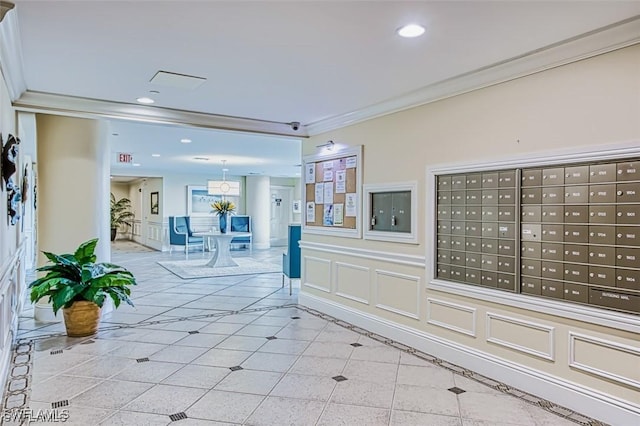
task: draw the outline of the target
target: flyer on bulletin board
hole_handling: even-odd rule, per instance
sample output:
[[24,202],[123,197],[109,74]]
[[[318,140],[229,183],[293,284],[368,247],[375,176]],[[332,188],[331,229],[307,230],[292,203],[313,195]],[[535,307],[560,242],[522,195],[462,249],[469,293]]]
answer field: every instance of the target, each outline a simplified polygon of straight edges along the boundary
[[324,185],[324,194],[323,196],[325,205],[326,204],[332,204],[333,202],[333,194],[334,196],[333,187],[333,182],[325,182]]
[[334,210],[333,214],[334,222],[334,226],[342,226],[344,222],[344,204],[334,204]]
[[333,209],[333,204],[325,204],[324,207],[323,225],[327,226],[331,226],[334,224]]
[[345,193],[346,191],[346,171],[342,170],[343,171],[336,171],[336,187],[335,192],[338,193]]
[[313,202],[307,202],[306,207],[306,222],[309,223],[314,223],[315,221],[315,203]]
[[357,198],[355,193],[348,193],[345,197],[345,205],[346,203],[345,212],[346,216],[351,217],[355,217],[356,215],[356,204]]
[[316,183],[315,186],[315,203],[319,204],[323,204],[324,202],[324,184],[322,183]]
[[315,163],[308,163],[310,164],[306,164],[305,175],[305,183],[314,183],[315,181]]

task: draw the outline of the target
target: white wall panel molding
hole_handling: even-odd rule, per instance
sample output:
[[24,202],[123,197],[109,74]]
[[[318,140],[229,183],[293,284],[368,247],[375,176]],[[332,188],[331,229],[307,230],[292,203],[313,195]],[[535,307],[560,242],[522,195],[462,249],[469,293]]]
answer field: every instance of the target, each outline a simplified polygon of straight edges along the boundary
[[425,256],[410,255],[394,252],[377,251],[353,247],[349,247],[331,244],[319,243],[301,240],[300,243],[301,248],[315,251],[361,258],[378,261],[383,261],[391,263],[399,264],[424,268],[425,264]]
[[[427,323],[439,327],[474,337],[476,337],[476,331],[477,309],[472,307],[431,298],[427,298]],[[451,315],[461,315],[470,316],[468,327],[464,328],[459,325],[453,324],[448,319],[436,316],[434,307],[443,307]]]
[[299,303],[409,346],[447,361],[535,395],[542,395],[547,399],[565,407],[612,424],[635,424],[640,414],[640,404],[616,398],[610,395],[510,361],[427,333],[422,331],[344,306],[338,303],[303,292],[299,296]]
[[0,266],[0,389],[5,389],[5,382],[11,362],[12,343],[18,328],[18,319],[23,303],[26,298],[27,286],[25,279],[24,263],[26,252],[26,241],[24,238],[18,246],[14,253],[2,262]]
[[[575,320],[640,334],[640,316],[588,306],[501,291],[483,287],[451,282],[435,278],[435,256],[427,256],[425,260],[426,270],[427,288],[457,295]],[[470,173],[495,169],[532,167],[586,161],[602,161],[640,156],[640,140],[634,139],[604,145],[555,150],[541,153],[514,156],[495,161],[481,162],[468,162],[445,164],[427,168],[426,173],[426,215],[425,240],[428,246],[435,238],[435,198],[433,194],[436,176],[440,174],[457,173]]]
[[640,348],[590,336],[570,331],[569,334],[569,366],[576,369],[616,382],[631,386],[640,389],[640,380],[636,377],[627,377],[612,371],[616,365],[612,361],[611,357],[605,358],[604,363],[610,367],[607,370],[601,366],[587,364],[576,359],[580,355],[576,346],[580,343],[584,343],[592,345],[601,349],[608,350],[629,356],[631,361],[630,365],[635,365],[636,375],[640,377]]
[[[486,341],[501,346],[523,353],[555,362],[555,342],[554,337],[556,328],[526,320],[501,315],[494,313],[486,312]],[[508,341],[509,336],[504,336],[500,337],[493,326],[499,323],[512,329],[509,331],[515,336],[521,337],[526,339],[526,332],[541,332],[546,334],[547,346],[546,350],[537,349],[531,346],[526,346],[517,342],[513,339]]]
[[534,51],[454,77],[424,87],[406,95],[390,99],[363,109],[349,112],[307,125],[307,131],[311,136],[349,125],[455,96],[568,64],[640,43],[640,18],[635,17]]
[[14,108],[19,111],[39,112],[86,118],[115,118],[163,124],[186,125],[200,128],[230,130],[303,138],[308,137],[305,126],[301,125],[298,131],[294,131],[289,123],[276,122],[237,117],[209,114],[152,106],[113,102],[94,99],[68,96],[27,90],[13,103]]
[[336,295],[348,299],[367,305],[370,303],[370,268],[343,262],[335,262],[334,275],[334,281]]
[[[316,289],[324,292],[331,293],[331,261],[327,259],[311,256],[304,255],[303,258],[303,273],[302,286]],[[314,277],[316,281],[309,281],[308,277],[309,275]],[[313,271],[313,273],[309,274],[309,271]]]
[[[403,274],[391,271],[376,269],[374,272],[375,306],[381,309],[418,320],[420,319],[421,284],[421,278],[417,276]],[[388,289],[383,287],[385,281],[389,279],[393,281],[393,288]],[[403,299],[407,301],[404,306],[400,306],[399,299]],[[406,290],[401,287],[405,286]]]

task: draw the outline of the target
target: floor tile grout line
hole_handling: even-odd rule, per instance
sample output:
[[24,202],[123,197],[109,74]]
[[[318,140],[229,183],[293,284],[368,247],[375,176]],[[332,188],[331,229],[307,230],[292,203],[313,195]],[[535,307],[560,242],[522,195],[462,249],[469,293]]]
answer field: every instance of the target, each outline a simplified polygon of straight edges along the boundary
[[[478,378],[486,379],[486,377],[448,362],[435,357],[413,348],[372,332],[368,331],[326,314],[304,306],[299,304],[299,308],[313,315],[327,320],[343,327],[359,333],[365,332],[367,336],[393,347],[403,352],[410,353],[424,360],[432,363],[454,373],[473,380],[484,385],[525,402],[533,406],[543,409],[548,412],[570,421],[587,426],[606,426],[606,424],[544,399],[501,383],[492,379],[488,379],[494,382],[504,386],[507,390],[487,384]],[[556,408],[573,413],[568,416],[552,410]],[[530,400],[522,397],[513,392],[518,392],[526,396],[532,397]],[[459,371],[467,371],[471,373],[470,375],[464,375]],[[395,344],[408,348],[406,350],[394,345]],[[583,419],[573,418],[573,414]],[[535,403],[531,400],[538,400]]]
[[[410,353],[459,375],[469,378],[508,395],[513,396],[530,404],[553,414],[574,422],[587,425],[602,425],[603,423],[594,420],[573,411],[557,405],[514,388],[507,387],[511,392],[499,389],[486,383],[481,380],[484,376],[478,375],[471,371],[469,376],[462,373],[459,371],[470,371],[423,353],[414,349],[401,344],[400,345],[409,349],[409,351],[398,347],[396,342],[347,323],[332,317],[328,315],[300,305],[291,304],[274,307],[255,309],[245,312],[243,310],[231,311],[226,316],[250,312],[275,310],[292,307],[305,311],[310,314],[316,316],[360,334],[365,335],[383,343],[406,353]],[[565,415],[552,411],[554,406],[571,413],[570,415]],[[513,391],[530,396],[532,400],[523,398],[518,395],[513,393]],[[573,418],[574,414],[586,420],[587,421],[580,420]],[[183,321],[191,317],[184,317],[172,322]],[[323,411],[329,403],[331,395],[325,405]],[[29,340],[32,346],[35,339]],[[328,324],[321,329],[327,329]],[[118,327],[121,328],[134,328],[132,327]],[[490,379],[491,381],[499,383],[500,382]],[[537,403],[531,402],[538,399]],[[31,357],[31,368],[33,360]],[[299,359],[302,354],[297,356]],[[332,393],[335,391],[335,385]],[[425,355],[425,357],[418,356]]]

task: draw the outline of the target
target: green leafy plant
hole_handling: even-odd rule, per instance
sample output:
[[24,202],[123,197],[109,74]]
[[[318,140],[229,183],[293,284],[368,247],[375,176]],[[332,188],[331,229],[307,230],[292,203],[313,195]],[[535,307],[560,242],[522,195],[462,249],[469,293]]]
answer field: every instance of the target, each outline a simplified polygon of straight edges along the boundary
[[111,297],[116,308],[124,301],[133,307],[133,304],[129,297],[131,289],[127,286],[136,285],[136,281],[132,273],[120,266],[109,263],[95,263],[96,257],[94,253],[98,238],[83,242],[73,254],[63,254],[59,255],[47,252],[42,252],[53,264],[40,267],[37,271],[46,272],[45,276],[38,279],[29,284],[31,301],[35,302],[44,297],[48,296],[55,315],[60,308],[68,308],[76,301],[84,300],[93,302],[101,308],[107,296]]
[[132,226],[131,220],[135,218],[134,213],[130,211],[131,207],[131,201],[127,198],[122,198],[116,201],[116,199],[113,193],[111,193],[110,198],[110,210],[111,214],[110,217],[111,229],[116,229],[123,225]]
[[225,214],[231,214],[235,211],[236,207],[234,203],[230,201],[224,200],[210,204],[213,208],[213,212],[217,214],[219,216],[221,216]]

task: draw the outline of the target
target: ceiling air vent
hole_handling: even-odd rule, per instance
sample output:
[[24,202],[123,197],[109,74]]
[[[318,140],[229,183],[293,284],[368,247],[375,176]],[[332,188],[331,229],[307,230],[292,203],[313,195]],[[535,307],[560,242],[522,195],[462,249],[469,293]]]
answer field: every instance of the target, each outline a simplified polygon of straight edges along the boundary
[[206,78],[175,73],[164,71],[158,71],[150,81],[152,83],[161,86],[175,88],[192,90],[197,88],[205,82]]

